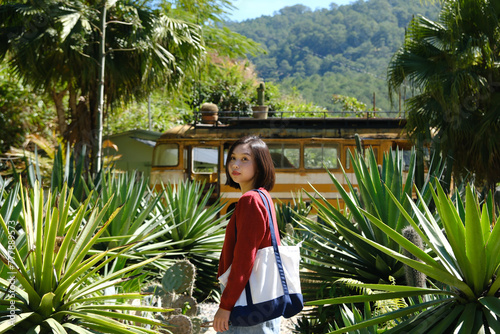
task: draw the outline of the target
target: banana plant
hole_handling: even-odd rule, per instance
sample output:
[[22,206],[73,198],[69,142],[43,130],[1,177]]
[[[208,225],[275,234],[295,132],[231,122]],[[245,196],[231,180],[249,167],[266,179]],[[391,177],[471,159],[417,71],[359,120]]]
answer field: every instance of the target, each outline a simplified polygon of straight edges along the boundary
[[[99,333],[156,333],[155,329],[167,326],[151,317],[135,315],[139,312],[168,312],[172,310],[153,307],[140,306],[128,302],[133,299],[142,299],[145,295],[138,292],[105,294],[104,290],[135,278],[129,274],[157,260],[160,256],[150,258],[105,275],[101,275],[102,270],[107,264],[126,253],[134,244],[130,244],[97,253],[91,254],[92,249],[117,215],[120,209],[115,210],[105,221],[104,217],[112,198],[102,208],[94,207],[88,210],[90,197],[76,209],[72,208],[72,189],[64,187],[56,194],[47,193],[35,183],[35,187],[31,189],[20,188],[19,195],[22,210],[17,220],[0,215],[0,226],[3,235],[7,235],[7,243],[0,244],[0,259],[9,271],[3,271],[0,280],[0,291],[5,295],[0,302],[0,333],[65,333],[69,332],[82,334]],[[15,200],[7,205],[16,206]]]
[[[417,259],[412,259],[376,241],[351,231],[347,228],[340,227],[344,232],[364,241],[368,245],[405,264],[427,275],[434,283],[429,287],[415,287],[381,284],[359,284],[360,287],[376,290],[378,294],[350,296],[312,301],[308,305],[326,305],[381,301],[386,299],[419,297],[420,302],[398,310],[330,332],[331,334],[348,332],[397,319],[397,325],[384,333],[500,333],[500,302],[499,298],[500,282],[497,278],[500,270],[500,218],[495,218],[494,205],[491,194],[481,206],[477,194],[471,185],[467,185],[465,191],[465,204],[458,196],[455,202],[446,195],[442,187],[437,182],[436,189],[431,191],[436,210],[435,216],[428,207],[419,208],[415,203],[411,202],[411,212],[401,205],[397,197],[390,192],[391,198],[402,214],[420,236],[431,253],[417,247],[386,222],[366,211],[361,210],[367,218],[390,238]],[[417,190],[417,196],[422,199],[421,195]]]

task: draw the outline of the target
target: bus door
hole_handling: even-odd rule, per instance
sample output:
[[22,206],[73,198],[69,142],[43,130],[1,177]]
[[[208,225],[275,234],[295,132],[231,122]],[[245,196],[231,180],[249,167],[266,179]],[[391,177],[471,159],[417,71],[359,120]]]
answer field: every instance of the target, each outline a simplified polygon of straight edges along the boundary
[[189,163],[188,168],[192,180],[196,181],[205,182],[204,194],[211,187],[215,187],[209,203],[211,203],[220,196],[219,177],[220,172],[219,167],[219,146],[193,145],[188,148],[188,159]]

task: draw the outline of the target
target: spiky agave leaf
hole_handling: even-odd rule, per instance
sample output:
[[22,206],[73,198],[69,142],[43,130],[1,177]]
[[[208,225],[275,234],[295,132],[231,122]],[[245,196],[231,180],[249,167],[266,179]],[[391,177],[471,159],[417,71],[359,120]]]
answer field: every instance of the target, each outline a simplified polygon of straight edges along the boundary
[[[114,212],[106,221],[103,218],[110,201],[101,209],[95,207],[87,211],[89,198],[75,210],[71,209],[72,190],[64,187],[58,196],[49,194],[45,198],[44,191],[37,186],[31,190],[21,188],[20,199],[23,208],[18,226],[12,227],[12,221],[7,222],[0,215],[0,226],[5,234],[12,236],[7,245],[0,246],[0,258],[9,268],[8,276],[0,278],[0,290],[9,297],[0,303],[1,314],[0,333],[38,332],[48,330],[59,334],[71,329],[79,333],[99,332],[104,333],[150,333],[154,331],[134,325],[163,326],[159,321],[140,316],[132,315],[131,311],[158,312],[169,312],[167,309],[128,305],[127,300],[143,298],[143,294],[134,293],[105,295],[102,290],[131,279],[129,273],[156,260],[159,256],[131,265],[121,270],[102,276],[98,273],[105,265],[127,252],[134,245],[128,245],[94,254],[89,252],[115,217],[119,209]],[[9,307],[15,311],[16,315],[10,318]]]
[[161,212],[170,213],[163,226],[168,232],[158,237],[158,242],[168,242],[167,249],[172,252],[176,251],[195,265],[197,272],[196,286],[203,287],[203,291],[197,290],[196,293],[209,293],[211,289],[218,289],[213,279],[216,275],[218,259],[222,245],[227,221],[229,214],[219,215],[225,203],[219,198],[213,202],[209,200],[214,190],[213,186],[207,189],[204,182],[186,180],[168,184],[164,186],[165,197],[157,203]]
[[[106,221],[119,208],[119,212],[111,222],[109,227],[102,233],[91,254],[130,244],[135,244],[126,255],[118,258],[106,268],[108,272],[117,271],[132,263],[136,263],[169,251],[167,246],[173,241],[167,240],[162,244],[155,241],[170,230],[163,227],[171,212],[159,210],[158,202],[162,199],[163,193],[151,189],[148,184],[148,178],[139,178],[136,172],[114,175],[107,171],[100,180],[99,184],[90,183],[90,187],[97,191],[89,191],[87,196],[91,198],[90,203],[102,209],[107,205],[104,217]],[[157,266],[163,269],[171,265],[171,261],[167,259],[160,259],[147,267]]]
[[[415,152],[412,151],[408,172],[404,173],[404,162],[403,155],[397,150],[391,151],[384,156],[382,168],[379,170],[373,149],[369,148],[364,154],[358,151],[350,155],[350,161],[355,175],[359,190],[356,190],[345,171],[343,171],[347,186],[347,190],[333,173],[329,173],[332,181],[344,204],[343,210],[340,203],[336,206],[330,202],[316,190],[314,195],[306,192],[321,219],[321,224],[303,216],[300,225],[315,236],[304,241],[305,256],[308,260],[303,264],[311,273],[309,278],[313,279],[314,274],[320,276],[319,281],[326,282],[333,282],[342,277],[357,279],[364,282],[389,282],[389,277],[393,277],[398,281],[404,280],[404,271],[403,264],[345,232],[342,227],[383,244],[392,249],[399,251],[399,246],[390,239],[379,229],[371,224],[361,211],[362,208],[382,219],[395,229],[400,230],[407,224],[404,216],[400,214],[395,204],[390,199],[389,193],[383,185],[388,185],[390,190],[399,198],[405,207],[409,208],[409,202],[406,195],[411,195],[411,188],[414,178]],[[318,290],[317,286],[312,286],[313,294]]]
[[[424,206],[423,212],[412,202],[412,209],[415,214],[415,221],[397,201],[396,196],[391,197],[425,243],[437,256],[437,260],[429,256],[426,252],[411,244],[397,231],[364,210],[366,216],[372,223],[380,228],[392,239],[421,261],[420,262],[409,258],[361,235],[346,231],[356,236],[372,246],[424,273],[435,281],[443,283],[443,288],[435,289],[373,284],[363,284],[365,288],[376,289],[384,293],[367,296],[352,296],[312,302],[313,305],[339,304],[380,300],[397,297],[402,299],[421,295],[423,302],[332,332],[341,333],[385,322],[392,319],[403,318],[402,322],[385,333],[447,333],[459,329],[464,333],[478,333],[481,329],[491,333],[499,331],[500,301],[497,295],[500,283],[496,278],[500,267],[500,260],[498,240],[500,229],[500,217],[495,222],[490,218],[494,216],[488,201],[480,207],[477,195],[469,184],[466,188],[465,215],[460,215],[461,208],[452,201],[438,183],[437,190],[432,192],[438,215],[446,233],[441,232],[441,225],[435,224],[435,219],[428,208]],[[432,297],[426,299],[427,294]],[[444,297],[435,298],[440,295]]]

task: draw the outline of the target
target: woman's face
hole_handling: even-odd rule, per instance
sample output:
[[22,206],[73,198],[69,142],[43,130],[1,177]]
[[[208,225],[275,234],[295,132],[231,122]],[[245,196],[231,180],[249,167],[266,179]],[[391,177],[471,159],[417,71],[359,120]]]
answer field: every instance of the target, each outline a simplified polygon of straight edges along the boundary
[[249,144],[242,144],[235,147],[230,157],[229,163],[227,167],[229,171],[231,177],[234,182],[239,184],[242,191],[244,193],[249,190],[253,189],[256,172],[256,163]]

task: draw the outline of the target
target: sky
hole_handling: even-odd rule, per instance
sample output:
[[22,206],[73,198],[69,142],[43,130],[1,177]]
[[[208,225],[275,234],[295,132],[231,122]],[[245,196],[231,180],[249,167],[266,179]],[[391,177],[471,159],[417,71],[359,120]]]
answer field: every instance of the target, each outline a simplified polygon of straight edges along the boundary
[[229,18],[234,21],[243,21],[247,19],[257,18],[263,15],[267,15],[271,16],[276,11],[288,6],[293,6],[297,4],[301,4],[309,8],[314,11],[315,9],[325,8],[329,9],[331,3],[335,3],[338,5],[347,5],[355,0],[233,0],[232,4],[237,8],[230,13]]

